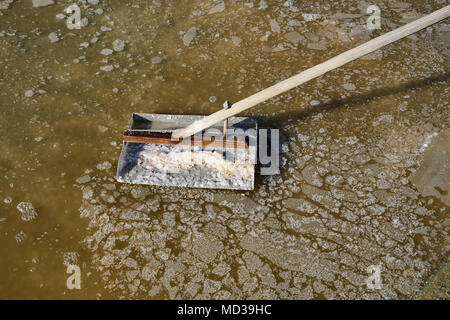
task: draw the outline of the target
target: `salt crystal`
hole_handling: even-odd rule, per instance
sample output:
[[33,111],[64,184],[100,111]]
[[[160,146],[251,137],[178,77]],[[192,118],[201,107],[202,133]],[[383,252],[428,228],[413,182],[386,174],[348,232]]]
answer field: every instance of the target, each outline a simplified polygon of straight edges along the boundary
[[3,0],[5,1],[0,1],[0,8],[1,10],[5,10],[9,9],[10,3],[11,5],[14,0]]
[[327,49],[326,44],[324,41],[320,41],[318,42],[309,42],[307,46],[308,49],[317,50],[325,50]]
[[28,90],[25,92],[25,96],[27,97],[31,97],[35,95],[33,94],[35,94],[33,90]]
[[302,14],[302,15],[305,21],[313,21],[321,18],[323,16],[320,14],[311,14],[306,13]]
[[294,32],[290,32],[284,35],[285,38],[295,44],[299,43],[301,40],[305,39],[302,35],[297,32],[293,31]]
[[355,85],[350,83],[347,83],[342,86],[347,90],[352,91],[356,89],[356,86]]
[[88,175],[84,175],[84,176],[77,178],[76,181],[77,183],[82,184],[86,183],[90,181],[91,181],[91,179]]
[[118,39],[113,42],[113,47],[114,51],[119,52],[123,51],[125,46],[125,42],[122,40]]
[[281,29],[279,25],[276,20],[272,19],[270,20],[270,24],[272,32],[276,33],[280,33],[281,31]]
[[73,265],[78,265],[80,256],[77,252],[65,252],[63,255],[63,264],[68,267],[68,266]]
[[34,7],[36,8],[43,7],[51,5],[55,3],[53,0],[32,0],[33,6]]
[[88,187],[83,188],[82,192],[83,194],[83,199],[87,199],[85,200],[91,199],[93,195],[93,191],[91,187],[87,186]]
[[104,66],[100,67],[101,72],[102,71],[109,72],[113,70],[115,68],[111,65],[107,65],[109,66]]
[[261,0],[259,4],[259,9],[262,9],[263,10],[268,8],[268,4],[263,0]]
[[28,221],[36,219],[36,218],[38,215],[35,210],[34,205],[33,207],[32,203],[26,202],[22,202],[17,205],[17,208],[22,215],[21,214],[21,219],[24,221]]
[[301,141],[306,142],[311,138],[307,135],[298,134],[298,139]]
[[185,46],[189,46],[193,39],[195,38],[197,31],[196,27],[192,27],[184,34],[183,38],[183,42]]
[[101,54],[104,55],[111,55],[113,52],[113,50],[109,49],[106,48],[106,49],[101,50]]
[[19,232],[19,233],[15,235],[15,239],[17,243],[20,243],[24,241],[27,237],[27,235],[22,231]]
[[232,36],[232,38],[231,38],[233,43],[237,46],[239,46],[242,41],[242,39],[236,36]]
[[60,40],[58,36],[55,32],[53,32],[49,34],[48,37],[52,43],[58,42]]
[[163,58],[158,56],[157,57],[153,57],[151,60],[152,64],[160,64],[163,60]]
[[225,4],[226,3],[222,2],[218,4],[209,11],[209,14],[212,14],[219,13],[225,10]]
[[97,165],[97,169],[102,170],[107,170],[111,168],[112,167],[111,163],[110,163],[107,161],[104,162]]

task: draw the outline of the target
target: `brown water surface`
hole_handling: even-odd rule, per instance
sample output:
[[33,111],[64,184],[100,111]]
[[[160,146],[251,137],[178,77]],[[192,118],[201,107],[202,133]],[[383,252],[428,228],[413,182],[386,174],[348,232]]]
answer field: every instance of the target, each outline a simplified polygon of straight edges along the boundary
[[[126,185],[116,183],[114,177],[121,146],[121,136],[133,112],[189,114],[208,114],[220,109],[225,99],[234,102],[383,33],[446,5],[445,1],[371,1],[382,9],[381,30],[366,31],[365,1],[163,1],[100,1],[98,5],[77,1],[89,24],[78,30],[68,30],[64,19],[56,19],[72,1],[60,1],[47,7],[33,8],[31,0],[14,1],[0,10],[0,178],[0,298],[211,298],[334,299],[411,298],[448,257],[449,212],[448,177],[429,195],[411,182],[427,151],[449,127],[449,21],[445,21],[243,113],[257,118],[263,127],[280,128],[283,139],[281,176],[258,176],[254,192],[184,189]],[[69,290],[66,286],[68,264],[81,266],[81,290]],[[367,288],[368,266],[380,266],[382,282],[380,290]],[[125,49],[105,56],[115,40],[125,40]],[[31,203],[33,207],[20,213],[18,203]],[[60,41],[51,42],[48,35],[54,31]],[[448,158],[443,157],[442,168],[448,168]]]

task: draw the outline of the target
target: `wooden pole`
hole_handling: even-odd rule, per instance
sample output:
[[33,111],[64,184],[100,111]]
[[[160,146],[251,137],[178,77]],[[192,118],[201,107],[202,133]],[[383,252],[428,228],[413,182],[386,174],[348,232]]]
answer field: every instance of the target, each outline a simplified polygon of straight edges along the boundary
[[256,105],[318,77],[359,58],[375,51],[385,46],[417,32],[438,22],[450,16],[450,5],[424,17],[369,41],[357,47],[347,51],[323,63],[317,65],[279,83],[263,90],[234,104],[228,109],[223,109],[193,123],[185,128],[176,130],[172,134],[172,138],[181,138],[190,136],[228,118],[246,110]]

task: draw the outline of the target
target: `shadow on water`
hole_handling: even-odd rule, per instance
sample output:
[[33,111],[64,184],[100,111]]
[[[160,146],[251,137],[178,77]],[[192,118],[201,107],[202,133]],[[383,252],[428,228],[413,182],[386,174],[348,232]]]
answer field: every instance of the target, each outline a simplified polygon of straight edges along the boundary
[[[271,147],[272,145],[272,129],[283,128],[283,124],[293,119],[300,120],[318,113],[325,112],[338,109],[344,106],[356,107],[367,103],[373,99],[385,96],[393,95],[410,90],[424,88],[439,83],[444,83],[450,81],[450,72],[422,79],[413,81],[394,87],[388,87],[376,89],[366,93],[354,95],[349,97],[334,99],[320,105],[306,108],[285,114],[278,115],[270,118],[259,119],[256,117],[253,119],[258,119],[259,125],[259,129],[266,129],[268,136],[268,154],[265,156],[272,157]],[[128,147],[124,145],[124,150],[119,161],[119,166],[118,175],[123,177],[135,166],[137,165],[138,157],[136,157],[143,148],[144,144],[129,144]],[[282,145],[289,140],[289,134],[280,129],[279,133],[278,154],[282,155]],[[259,161],[256,167],[255,187],[263,182],[264,176],[260,175],[262,166]],[[248,128],[252,124],[242,121],[234,125],[238,128]],[[283,166],[280,160],[280,175],[283,175],[290,164],[287,161]],[[253,121],[250,117],[246,121]]]
[[440,83],[450,82],[450,73],[446,72],[446,73],[429,77],[425,79],[421,79],[408,82],[408,83],[393,87],[385,87],[376,89],[369,92],[350,96],[349,97],[334,99],[316,106],[297,110],[296,111],[278,115],[269,119],[271,121],[281,124],[285,123],[290,119],[296,119],[300,120],[310,116],[313,114],[329,111],[340,108],[346,105],[353,107],[362,105],[376,98],[398,94],[406,91],[425,88]]
[[[369,92],[355,95],[343,98],[335,99],[329,101],[313,107],[309,107],[297,110],[296,111],[278,115],[268,118],[263,118],[254,117],[259,121],[261,129],[274,129],[278,126],[280,129],[279,137],[280,136],[279,146],[278,150],[280,155],[282,154],[282,146],[285,141],[289,140],[289,134],[281,129],[290,120],[302,120],[315,114],[335,110],[347,106],[354,107],[366,104],[367,103],[376,98],[402,93],[411,90],[425,88],[436,84],[449,82],[450,78],[450,73],[446,73],[432,76],[425,79],[416,80],[394,87],[386,87],[373,90]],[[262,184],[263,178],[259,173],[261,167],[258,163],[255,185]],[[287,161],[283,166],[280,160],[280,175],[283,175],[290,164]],[[271,145],[271,138],[269,134],[269,145]]]
[[135,143],[125,142],[122,149],[118,163],[117,175],[116,178],[125,178],[134,167],[138,165],[140,152],[144,149],[145,144],[139,143]]

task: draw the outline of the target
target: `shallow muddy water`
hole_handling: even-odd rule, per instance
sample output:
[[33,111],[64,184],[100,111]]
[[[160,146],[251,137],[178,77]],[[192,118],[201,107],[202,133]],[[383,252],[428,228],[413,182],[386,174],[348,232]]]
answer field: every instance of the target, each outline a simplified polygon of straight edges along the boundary
[[[188,114],[208,114],[220,109],[224,100],[236,101],[370,39],[447,5],[445,1],[250,1],[98,1],[61,1],[45,7],[33,7],[32,1],[0,1],[0,133],[3,140],[0,155],[0,298],[188,298],[360,299],[412,297],[448,257],[449,199],[449,20],[440,23],[259,106],[242,114],[257,118],[261,127],[279,128],[283,139],[280,176],[257,176],[254,191],[244,192],[139,186],[116,183],[114,177],[121,146],[121,136],[133,112]],[[77,3],[89,25],[69,31],[64,20],[57,17],[72,3]],[[381,10],[381,30],[365,30],[367,16],[364,12],[368,4],[377,4]],[[66,285],[68,264],[81,267],[81,290],[69,290]],[[367,286],[369,266],[378,266],[382,282],[379,289]]]

